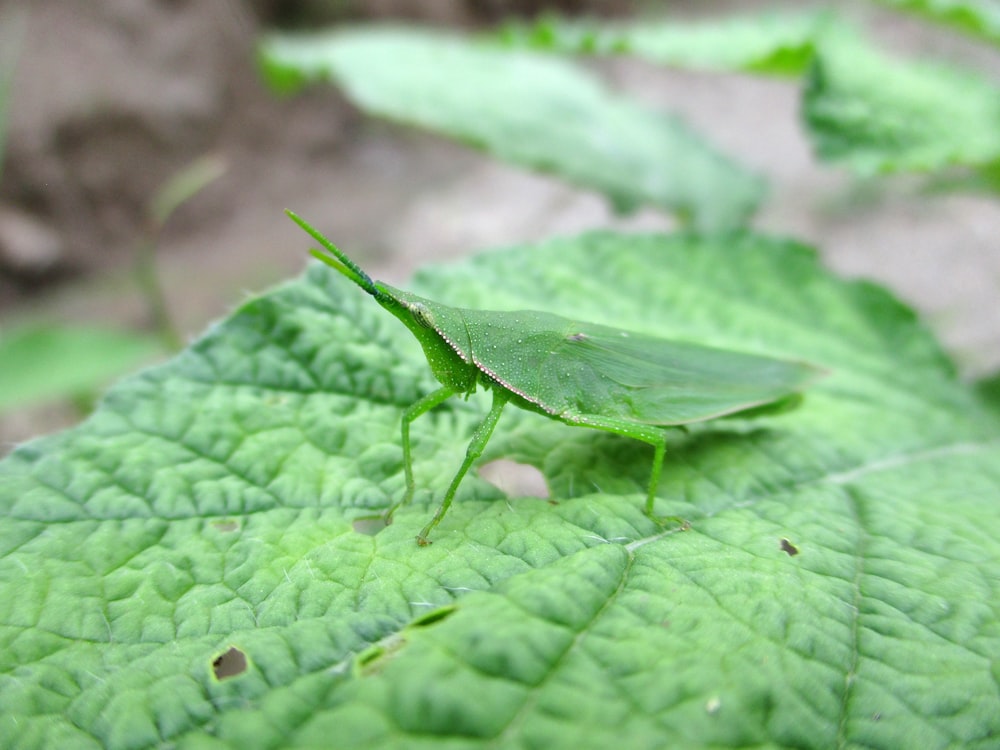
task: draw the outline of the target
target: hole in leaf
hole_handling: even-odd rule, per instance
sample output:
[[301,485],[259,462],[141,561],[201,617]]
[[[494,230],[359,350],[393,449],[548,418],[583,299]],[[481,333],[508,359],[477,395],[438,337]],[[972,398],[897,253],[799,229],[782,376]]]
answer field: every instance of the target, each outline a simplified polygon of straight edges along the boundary
[[214,659],[212,663],[212,668],[216,679],[221,680],[236,676],[246,671],[247,667],[247,659],[245,653],[234,647],[230,647],[227,651]]
[[394,633],[365,649],[355,657],[355,668],[363,677],[379,673],[406,644],[406,640],[398,633]]
[[435,624],[444,620],[451,616],[457,609],[457,605],[447,605],[424,614],[414,620],[410,625],[411,628],[426,627]]
[[477,467],[477,472],[479,476],[497,487],[509,497],[535,497],[548,500],[550,494],[544,475],[536,467],[504,459],[498,459]]
[[358,667],[363,669],[382,657],[386,653],[385,649],[380,646],[373,646],[360,653],[357,657],[357,663]]
[[217,530],[224,533],[229,533],[237,531],[240,526],[238,521],[234,520],[219,520],[212,522],[212,526]]
[[799,549],[788,540],[784,538],[780,539],[780,544],[782,551],[786,552],[790,556],[794,556],[799,554]]
[[370,536],[374,536],[381,531],[388,525],[383,514],[376,516],[368,516],[355,519],[352,523],[353,530],[358,533]]

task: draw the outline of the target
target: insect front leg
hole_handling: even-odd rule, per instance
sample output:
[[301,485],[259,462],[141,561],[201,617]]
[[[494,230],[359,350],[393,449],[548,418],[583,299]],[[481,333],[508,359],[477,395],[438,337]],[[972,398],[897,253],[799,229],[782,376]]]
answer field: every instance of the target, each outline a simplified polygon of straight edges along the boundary
[[450,485],[441,504],[430,521],[420,532],[417,537],[417,542],[421,547],[430,544],[427,538],[430,531],[440,522],[447,511],[462,480],[474,461],[480,457],[494,430],[504,407],[509,399],[509,393],[496,386],[493,390],[493,400],[490,412],[476,430],[467,449],[466,456],[462,464]]
[[390,507],[385,516],[386,524],[391,523],[392,516],[396,509],[412,500],[415,490],[415,481],[413,476],[409,428],[411,423],[420,416],[451,397],[455,392],[447,387],[443,387],[423,397],[406,409],[401,420],[401,430],[404,470],[406,489],[404,496],[399,502]]

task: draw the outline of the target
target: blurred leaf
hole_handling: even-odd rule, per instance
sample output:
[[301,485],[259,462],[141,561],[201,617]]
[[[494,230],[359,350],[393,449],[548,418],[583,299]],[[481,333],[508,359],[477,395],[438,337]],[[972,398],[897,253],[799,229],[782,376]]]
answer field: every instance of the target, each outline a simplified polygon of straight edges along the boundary
[[933,64],[896,61],[861,43],[850,43],[841,37],[837,44],[826,45],[814,62],[804,94],[804,118],[820,158],[846,162],[864,174],[899,171],[923,172],[965,166],[983,171],[985,183],[1000,161],[1000,89],[974,74]]
[[996,44],[1000,44],[1000,4],[995,0],[878,0],[882,3],[900,10],[910,11],[936,22],[949,25],[971,35],[976,36]]
[[808,68],[820,40],[836,23],[834,15],[827,11],[813,11],[805,13],[777,12],[694,23],[655,18],[632,23],[619,23],[548,18],[531,25],[510,24],[501,30],[500,38],[509,45],[569,53],[634,56],[658,64],[702,70],[742,72],[789,76],[801,74]]
[[509,161],[560,176],[571,182],[603,192],[617,208],[626,211],[647,203],[672,211],[701,230],[731,229],[744,224],[763,197],[763,181],[725,158],[678,120],[644,108],[610,92],[574,66],[551,57],[503,49],[444,34],[383,28],[301,36],[271,36],[260,45],[264,71],[271,84],[286,91],[313,79],[330,78],[341,85],[353,103],[372,114],[445,134]]
[[[699,69],[793,75],[808,72],[803,105],[805,122],[820,158],[847,162],[864,175],[897,171],[935,172],[937,189],[997,189],[1000,185],[1000,89],[974,74],[940,65],[900,62],[880,53],[851,27],[829,11],[802,13],[776,13],[698,23],[657,21],[634,24],[547,20],[531,26],[510,26],[500,35],[508,44],[566,52],[633,55],[660,64]],[[985,6],[974,6],[982,25],[1000,13]],[[970,14],[974,4],[931,2],[940,11],[962,5]],[[910,7],[922,4],[899,2]]]
[[215,155],[207,155],[193,161],[177,173],[157,191],[152,200],[149,208],[152,219],[157,226],[162,226],[176,209],[220,177],[224,175],[228,167],[223,159]]
[[17,328],[0,331],[0,412],[57,398],[73,398],[96,390],[159,352],[159,345],[152,337],[95,326],[64,326],[37,324],[27,324]]
[[419,550],[413,540],[456,468],[489,399],[485,393],[435,409],[412,425],[418,500],[373,536],[353,523],[385,508],[404,491],[398,422],[404,409],[434,385],[424,356],[411,333],[349,282],[325,267],[246,304],[171,362],[118,384],[84,425],[22,446],[0,464],[0,738],[21,750],[37,748],[610,748],[991,748],[1000,734],[1000,429],[912,313],[874,285],[836,280],[801,245],[748,235],[722,238],[598,233],[501,251],[420,274],[412,290],[450,304],[499,309],[542,309],[644,332],[811,360],[832,370],[793,413],[749,422],[712,421],[670,440],[659,505],[692,521],[690,532],[663,531],[641,512],[652,450],[634,440],[568,426],[517,409],[504,414],[486,459],[504,455],[541,468],[551,498],[510,498],[470,475],[430,547]]
[[981,379],[974,384],[978,393],[986,405],[994,411],[1000,417],[1000,371],[987,377]]

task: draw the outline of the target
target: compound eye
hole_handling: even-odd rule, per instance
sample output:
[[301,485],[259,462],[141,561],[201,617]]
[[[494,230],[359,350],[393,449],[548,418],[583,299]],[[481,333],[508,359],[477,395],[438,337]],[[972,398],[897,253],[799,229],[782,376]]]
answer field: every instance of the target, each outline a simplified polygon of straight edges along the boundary
[[433,328],[434,321],[432,313],[427,307],[420,303],[415,303],[410,306],[410,310],[416,322],[423,327],[428,328]]

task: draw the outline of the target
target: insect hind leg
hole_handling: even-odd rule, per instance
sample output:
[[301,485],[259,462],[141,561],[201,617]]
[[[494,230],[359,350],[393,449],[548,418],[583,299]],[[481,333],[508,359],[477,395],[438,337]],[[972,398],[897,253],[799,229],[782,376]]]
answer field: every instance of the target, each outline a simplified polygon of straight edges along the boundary
[[644,511],[647,516],[659,525],[665,526],[674,524],[683,530],[690,528],[690,522],[679,516],[657,516],[654,511],[656,496],[665,458],[667,441],[667,429],[656,425],[646,425],[620,419],[589,415],[584,416],[562,414],[559,418],[570,424],[603,430],[650,444],[654,449],[654,455]]
[[645,514],[658,524],[663,526],[675,524],[682,530],[690,529],[690,522],[679,516],[657,516],[654,512],[655,499],[665,457],[667,437],[663,430],[656,441],[648,440],[655,450],[645,509]]

